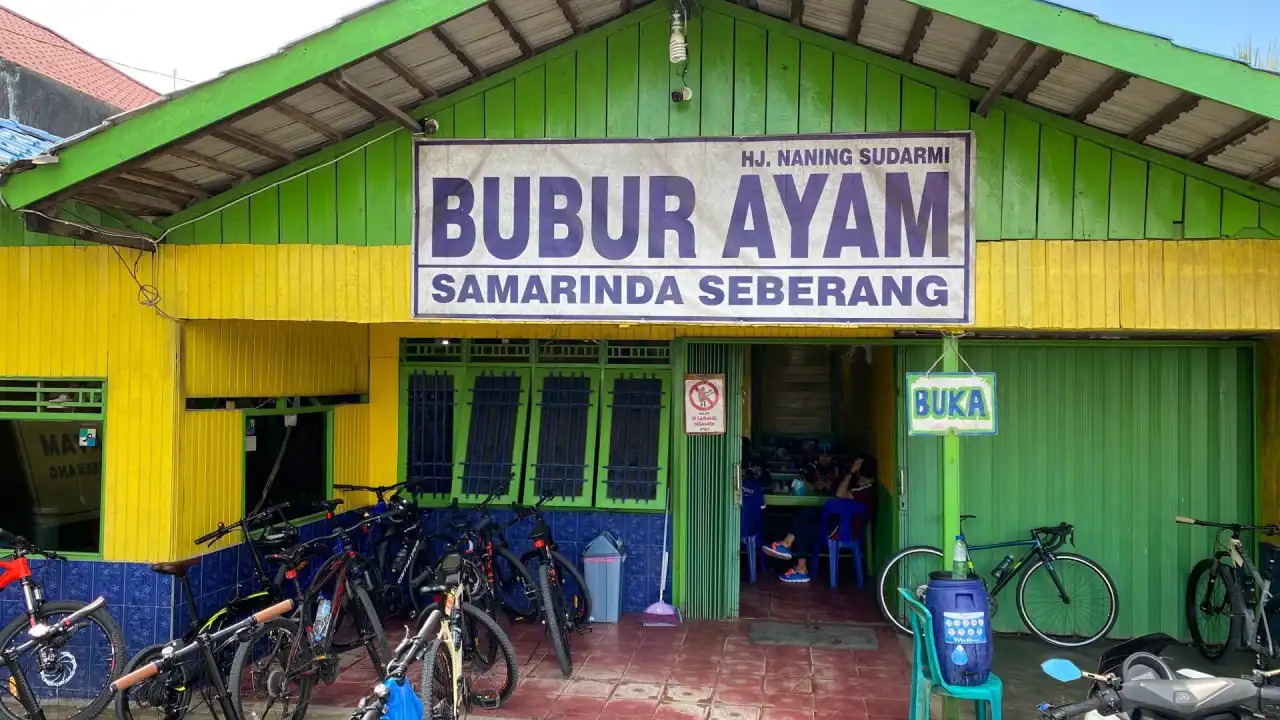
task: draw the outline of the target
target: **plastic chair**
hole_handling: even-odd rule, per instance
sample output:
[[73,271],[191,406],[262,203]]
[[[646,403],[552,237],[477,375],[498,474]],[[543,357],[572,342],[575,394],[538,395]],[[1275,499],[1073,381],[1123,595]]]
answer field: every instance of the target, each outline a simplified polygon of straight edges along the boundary
[[[857,587],[861,590],[864,586],[863,548],[870,521],[869,512],[865,504],[856,500],[844,498],[831,498],[825,502],[822,508],[821,529],[830,528],[829,519],[833,517],[838,518],[838,531],[835,538],[820,537],[814,544],[812,568],[816,569],[824,541],[829,555],[829,581],[832,588],[838,587],[838,568],[839,550],[848,548],[853,556]],[[856,536],[853,530],[855,517],[860,520],[860,531]]]
[[759,488],[751,488],[744,485],[740,521],[740,542],[745,548],[747,555],[749,584],[755,584],[757,580],[760,548],[760,534],[762,530],[764,501],[763,491]]
[[930,697],[935,693],[975,702],[976,720],[987,720],[989,710],[991,720],[1002,720],[1002,682],[993,672],[983,685],[974,687],[949,685],[943,680],[933,638],[933,619],[930,611],[914,597],[910,589],[898,588],[905,600],[907,612],[912,626],[914,648],[912,674],[910,720],[928,720],[930,716]]

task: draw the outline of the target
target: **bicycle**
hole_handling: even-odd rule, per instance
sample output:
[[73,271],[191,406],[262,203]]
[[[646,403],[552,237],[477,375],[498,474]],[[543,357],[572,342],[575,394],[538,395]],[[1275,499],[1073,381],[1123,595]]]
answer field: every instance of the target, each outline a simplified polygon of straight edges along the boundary
[[[992,615],[997,610],[996,596],[1018,577],[1015,603],[1022,622],[1031,633],[1044,642],[1059,647],[1082,647],[1105,637],[1113,628],[1118,616],[1118,595],[1113,581],[1098,563],[1082,555],[1057,551],[1069,541],[1074,548],[1074,526],[1064,522],[1055,527],[1041,527],[1030,530],[1030,539],[969,546],[968,572],[971,577],[976,576],[971,552],[1003,548],[1028,547],[1027,553],[1015,562],[1013,555],[1007,555],[990,573],[996,584],[989,589]],[[902,549],[889,560],[877,578],[878,602],[882,614],[900,632],[911,636],[912,631],[891,607],[897,607],[898,587],[914,588],[922,595],[930,573],[942,570],[943,550],[929,546],[915,546]],[[1100,592],[1105,602],[1105,612],[1092,614],[1083,621],[1052,615],[1052,609],[1061,609],[1063,617],[1070,609],[1084,607],[1088,613],[1087,601]],[[1049,609],[1051,616],[1032,619],[1030,610],[1042,605]],[[1083,574],[1071,582],[1064,582],[1063,576],[1076,569]],[[1096,582],[1097,586],[1082,593],[1077,591],[1081,582]],[[964,539],[963,522],[976,516],[961,515],[961,539]],[[1042,589],[1047,598],[1039,602],[1035,594]]]
[[[36,554],[54,562],[65,560],[55,552],[44,550],[22,537],[0,528],[0,541],[10,546],[13,556],[0,562],[0,590],[16,582],[20,584],[26,612],[13,619],[0,632],[0,716],[9,720],[86,720],[99,715],[110,701],[110,682],[120,676],[120,661],[124,656],[125,644],[119,624],[105,611],[106,601],[101,596],[88,604],[74,601],[45,601],[41,584],[32,573],[28,557]],[[50,709],[66,709],[67,715],[51,715]],[[98,665],[95,660],[106,661],[105,673]],[[92,628],[101,634],[87,632]]]
[[[1176,523],[1214,528],[1232,533],[1225,546],[1220,542],[1221,532],[1215,542],[1218,547],[1211,558],[1202,559],[1193,567],[1188,577],[1185,612],[1193,644],[1204,658],[1217,662],[1231,649],[1247,649],[1256,653],[1256,665],[1262,670],[1277,654],[1277,648],[1271,633],[1268,620],[1273,598],[1271,591],[1272,562],[1260,571],[1251,561],[1240,538],[1243,532],[1260,531],[1269,536],[1280,535],[1280,525],[1250,525],[1217,523],[1179,516],[1174,519]],[[1225,620],[1227,628],[1221,642],[1210,642],[1201,622]]]
[[[549,526],[539,509],[550,497],[544,496],[532,507],[513,505],[518,520],[533,516],[535,523],[531,538],[534,548],[522,555],[521,562],[537,579],[540,615],[552,642],[558,663],[563,675],[569,677],[572,673],[572,653],[570,633],[590,631],[590,594],[584,578],[573,563],[558,552]],[[577,592],[566,591],[566,580],[576,584]]]
[[[179,642],[193,643],[199,635],[208,636],[221,630],[233,621],[278,603],[284,598],[284,583],[287,578],[299,583],[298,573],[306,568],[308,560],[303,560],[296,566],[281,564],[274,574],[268,574],[262,553],[282,550],[297,544],[298,531],[283,515],[290,503],[280,503],[228,524],[220,522],[214,530],[196,539],[194,544],[211,546],[225,536],[239,530],[247,540],[257,589],[249,594],[237,597],[205,618],[200,616],[187,571],[201,562],[200,557],[174,562],[154,564],[151,569],[159,574],[174,576],[181,587],[187,606],[189,625]],[[146,685],[146,691],[141,693],[121,692],[116,694],[115,709],[118,718],[132,718],[145,710],[157,710],[167,720],[177,720],[189,713],[193,691],[198,688],[209,708],[215,706],[209,687],[200,683],[200,668],[177,663],[170,666],[161,682],[153,681]],[[135,654],[123,670],[126,674],[161,659],[172,652],[173,642],[152,645]],[[226,675],[234,658],[234,642],[214,649],[219,671]],[[252,534],[259,524],[277,515],[282,524],[271,524],[256,536]],[[327,501],[317,506],[331,513],[342,501]]]
[[125,675],[111,684],[110,689],[122,695],[141,684],[158,676],[172,677],[173,671],[184,667],[198,669],[201,681],[209,687],[216,698],[223,714],[223,720],[245,720],[244,716],[234,701],[220,670],[217,655],[218,649],[232,642],[248,642],[252,631],[289,612],[294,606],[293,600],[284,600],[225,628],[212,633],[203,631],[196,634],[191,642],[174,641],[169,652]]
[[[361,577],[352,569],[358,569],[359,553],[343,548],[326,560],[299,599],[296,620],[279,618],[265,624],[259,633],[266,641],[266,652],[256,651],[257,642],[240,642],[231,666],[230,677],[238,684],[233,701],[241,711],[246,701],[257,703],[265,696],[266,705],[256,716],[262,719],[278,701],[282,701],[282,716],[299,720],[305,715],[316,681],[331,684],[337,680],[339,667],[334,635],[345,614],[352,614],[354,627],[378,674],[383,674],[390,654],[383,626]],[[346,548],[355,546],[355,534],[382,520],[376,515],[328,536],[304,543],[269,558],[292,565],[336,540]]]
[[416,518],[404,512],[396,512],[404,507],[405,501],[398,491],[407,487],[408,481],[384,486],[367,486],[347,484],[334,484],[333,490],[369,492],[374,494],[376,499],[374,504],[365,509],[365,517],[384,517],[391,526],[391,530],[382,530],[376,535],[372,534],[355,548],[366,554],[364,561],[358,566],[365,584],[381,615],[397,615],[408,610],[402,591],[404,576],[397,581],[392,580],[399,573],[390,559],[389,548],[391,541],[412,531],[411,525]]

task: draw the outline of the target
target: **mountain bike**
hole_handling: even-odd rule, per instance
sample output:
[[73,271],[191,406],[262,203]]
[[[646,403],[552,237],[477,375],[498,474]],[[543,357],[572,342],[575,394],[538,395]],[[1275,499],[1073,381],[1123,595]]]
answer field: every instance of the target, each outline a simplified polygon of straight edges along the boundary
[[[995,585],[989,587],[991,614],[996,614],[998,593],[1018,579],[1015,601],[1022,622],[1031,633],[1044,642],[1060,647],[1082,647],[1107,636],[1118,618],[1118,597],[1114,582],[1098,563],[1082,555],[1058,551],[1069,541],[1074,548],[1074,525],[1062,523],[1054,527],[1041,527],[1030,530],[1028,539],[981,545],[969,545],[968,572],[975,577],[972,552],[1004,548],[1027,547],[1027,552],[1017,561],[1010,553],[990,572]],[[909,588],[922,595],[931,572],[943,570],[943,551],[935,547],[916,546],[903,549],[889,560],[877,579],[878,603],[883,616],[901,632],[909,635],[913,632],[899,613],[898,588]],[[963,524],[974,515],[961,515],[961,538],[964,539]]]
[[[1240,538],[1243,532],[1259,531],[1268,536],[1280,535],[1280,525],[1250,525],[1217,523],[1179,516],[1174,519],[1176,523],[1220,529],[1213,557],[1199,560],[1188,576],[1185,612],[1193,644],[1205,659],[1218,661],[1231,649],[1247,649],[1255,652],[1257,666],[1262,670],[1277,654],[1277,648],[1270,630],[1268,617],[1273,610],[1271,587],[1274,560],[1260,571],[1251,561]],[[1225,543],[1221,542],[1221,533],[1230,531],[1230,536]]]
[[549,526],[539,508],[549,498],[544,496],[534,507],[513,506],[518,520],[533,516],[535,521],[531,537],[533,548],[522,556],[522,563],[537,579],[540,615],[552,642],[560,669],[566,678],[572,674],[571,632],[589,632],[590,594],[584,578],[573,562],[558,552]]
[[0,716],[8,720],[86,720],[99,715],[110,701],[110,682],[120,676],[125,644],[120,626],[105,610],[106,600],[100,597],[88,604],[71,601],[45,601],[41,584],[33,574],[27,557],[38,555],[55,562],[65,560],[55,552],[41,549],[26,539],[0,528],[0,541],[10,546],[13,555],[0,562],[0,590],[16,582],[21,586],[25,612],[0,629]]
[[[173,677],[173,673],[180,668],[194,670],[193,680],[197,679],[210,688],[223,714],[222,720],[245,720],[224,680],[217,658],[218,649],[232,643],[248,640],[253,630],[289,612],[294,606],[293,600],[284,600],[231,625],[214,632],[208,632],[202,628],[190,642],[174,641],[169,652],[123,676],[111,684],[111,689],[120,694],[131,693],[141,695],[146,694],[148,685],[154,687],[166,685],[165,677]],[[151,680],[160,676],[162,680]]]
[[[337,680],[339,665],[334,636],[345,615],[351,617],[353,627],[379,675],[383,674],[390,654],[383,626],[361,577],[356,571],[359,554],[353,550],[340,550],[325,561],[300,598],[295,619],[278,618],[265,624],[252,640],[239,643],[229,674],[235,684],[233,701],[239,710],[252,710],[260,720],[278,706],[281,717],[299,720],[306,714],[312,692],[317,681],[330,685]],[[368,527],[381,521],[381,517],[371,517],[326,537],[318,538],[276,555],[271,558],[292,565],[337,541],[347,548],[356,546],[358,535]]]
[[366,518],[381,517],[387,521],[371,526],[370,532],[351,548],[360,552],[363,557],[354,567],[363,575],[363,581],[381,616],[395,616],[410,610],[409,603],[411,599],[404,577],[396,578],[397,571],[393,566],[391,548],[394,541],[401,539],[403,548],[405,538],[413,532],[418,513],[411,514],[402,511],[407,501],[399,492],[408,486],[408,481],[384,486],[369,486],[345,484],[333,485],[334,490],[368,492],[375,495],[376,502],[363,510]]
[[[201,562],[201,557],[153,565],[154,572],[175,577],[182,589],[188,612],[189,626],[178,642],[185,645],[195,642],[198,636],[208,637],[248,615],[279,603],[285,597],[284,584],[286,579],[299,583],[299,573],[327,559],[328,553],[301,558],[296,566],[281,563],[272,575],[266,569],[264,554],[291,548],[298,543],[298,531],[283,514],[290,503],[281,503],[244,517],[228,525],[220,522],[214,530],[196,539],[194,544],[210,546],[231,533],[240,531],[248,544],[256,585],[255,591],[234,599],[205,618],[200,615],[187,573]],[[207,706],[214,708],[213,688],[201,682],[201,656],[192,654],[188,663],[169,663],[160,678],[150,680],[140,688],[116,694],[115,709],[118,719],[138,718],[153,711],[166,720],[178,720],[190,712],[193,692],[199,689]],[[137,653],[125,667],[124,672],[128,673],[159,660],[173,652],[174,642],[151,645]],[[224,675],[229,672],[238,641],[233,637],[226,643],[213,649],[219,670]],[[342,501],[319,502],[318,507],[330,514]],[[258,528],[265,520],[269,527]]]

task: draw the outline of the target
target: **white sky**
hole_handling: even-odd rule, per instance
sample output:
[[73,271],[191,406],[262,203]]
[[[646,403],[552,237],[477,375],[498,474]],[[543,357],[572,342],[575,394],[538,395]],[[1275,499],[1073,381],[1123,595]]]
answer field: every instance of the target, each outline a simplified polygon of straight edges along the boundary
[[[207,80],[222,71],[261,58],[289,42],[328,25],[340,17],[369,4],[373,0],[217,0],[205,3],[199,0],[0,0],[0,4],[53,30],[101,58],[171,75],[176,69],[178,77],[193,82]],[[161,93],[174,90],[173,78],[116,66]],[[177,87],[184,87],[189,83],[178,82]]]

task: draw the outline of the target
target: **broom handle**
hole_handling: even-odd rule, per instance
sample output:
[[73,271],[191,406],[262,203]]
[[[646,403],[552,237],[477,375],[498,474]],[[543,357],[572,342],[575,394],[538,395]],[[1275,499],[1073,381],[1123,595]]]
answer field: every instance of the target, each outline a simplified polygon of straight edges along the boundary
[[668,501],[668,510],[664,517],[663,552],[663,556],[661,568],[661,573],[659,602],[664,602],[669,554],[667,547],[668,533],[668,521],[670,513],[669,506],[669,498]]

